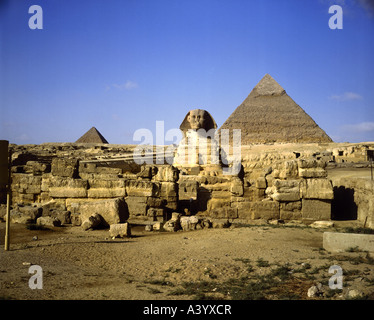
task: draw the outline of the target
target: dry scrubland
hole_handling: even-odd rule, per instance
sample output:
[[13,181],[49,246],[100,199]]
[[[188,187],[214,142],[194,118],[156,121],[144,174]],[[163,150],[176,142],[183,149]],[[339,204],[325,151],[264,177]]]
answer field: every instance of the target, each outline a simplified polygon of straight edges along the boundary
[[[111,239],[107,230],[84,231],[76,227],[52,227],[42,230],[33,230],[21,224],[11,224],[11,251],[0,251],[0,295],[2,299],[137,299],[141,300],[174,299],[273,299],[374,299],[374,257],[366,252],[360,252],[354,248],[345,253],[329,253],[322,248],[322,236],[325,229],[317,229],[302,225],[234,225],[226,229],[207,229],[185,232],[146,232],[143,227],[133,227],[131,238]],[[31,290],[28,285],[29,278],[28,269],[33,264],[43,267],[43,289]],[[343,290],[329,290],[328,282],[331,276],[329,269],[334,264],[343,268]],[[308,290],[317,283],[322,283],[322,290],[312,297],[308,297]],[[343,230],[354,223],[340,222],[337,227],[329,230]],[[4,235],[5,223],[0,223],[0,232]]]

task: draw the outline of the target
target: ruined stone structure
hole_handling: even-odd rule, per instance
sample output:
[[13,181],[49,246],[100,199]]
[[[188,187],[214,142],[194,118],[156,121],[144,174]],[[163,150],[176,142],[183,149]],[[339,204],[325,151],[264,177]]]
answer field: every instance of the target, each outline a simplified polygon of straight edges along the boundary
[[[221,128],[242,129],[242,138],[240,170],[232,175],[223,174],[222,161],[215,161],[222,156],[220,145],[212,137],[200,134],[198,129],[215,130],[217,126],[212,116],[205,110],[197,109],[189,111],[180,127],[185,136],[177,150],[173,165],[165,164],[138,165],[133,158],[134,145],[109,145],[94,127],[75,143],[17,146],[12,144],[11,183],[13,208],[11,218],[13,222],[33,222],[55,225],[70,223],[88,229],[99,226],[111,228],[113,234],[125,234],[129,232],[127,227],[122,225],[127,222],[152,225],[154,230],[164,229],[169,231],[194,229],[212,226],[224,226],[234,221],[246,223],[258,220],[263,221],[275,220],[312,222],[321,220],[344,219],[344,210],[339,209],[339,197],[350,200],[346,207],[353,206],[349,218],[357,219],[369,227],[374,228],[374,182],[366,179],[331,179],[327,169],[345,166],[369,167],[366,157],[367,150],[374,149],[374,143],[350,144],[332,143],[330,139],[301,108],[292,101],[281,86],[267,74],[253,90],[246,100],[234,112]],[[189,158],[188,147],[190,139],[204,142],[207,147],[204,152],[193,150],[195,157]],[[4,216],[5,208],[4,203],[0,207],[0,217]],[[100,143],[88,143],[97,139]],[[266,144],[254,143],[273,142]]]
[[[345,165],[369,166],[363,159],[366,149],[374,148],[373,144],[317,144],[242,146],[242,170],[237,176],[205,175],[200,172],[186,173],[171,165],[136,165],[131,158],[133,146],[106,145],[52,144],[21,146],[12,146],[12,195],[13,209],[11,213],[12,222],[35,222],[40,217],[51,217],[45,221],[53,225],[67,223],[82,225],[97,213],[101,216],[101,226],[107,226],[125,222],[149,224],[162,223],[172,220],[170,230],[178,229],[175,225],[186,229],[234,221],[247,223],[258,219],[267,220],[281,219],[286,221],[293,220],[303,221],[330,220],[333,212],[334,198],[341,191],[341,187],[354,190],[352,201],[356,205],[357,219],[365,223],[369,227],[374,227],[373,199],[374,191],[373,182],[369,180],[351,179],[329,179],[327,168]],[[344,163],[338,163],[333,153],[337,150],[343,150]],[[3,203],[0,215],[4,216],[6,207]],[[183,216],[174,216],[174,223],[171,215],[176,212]]]

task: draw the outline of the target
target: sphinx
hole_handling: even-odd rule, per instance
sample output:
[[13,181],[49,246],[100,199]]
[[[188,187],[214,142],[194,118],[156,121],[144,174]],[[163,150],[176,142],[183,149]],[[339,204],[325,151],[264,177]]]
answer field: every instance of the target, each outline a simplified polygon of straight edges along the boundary
[[218,175],[222,170],[222,165],[220,155],[220,150],[218,137],[216,133],[217,125],[215,121],[208,111],[200,109],[195,109],[188,112],[180,126],[180,129],[183,134],[183,138],[179,144],[174,158],[173,165],[179,169],[189,174]]

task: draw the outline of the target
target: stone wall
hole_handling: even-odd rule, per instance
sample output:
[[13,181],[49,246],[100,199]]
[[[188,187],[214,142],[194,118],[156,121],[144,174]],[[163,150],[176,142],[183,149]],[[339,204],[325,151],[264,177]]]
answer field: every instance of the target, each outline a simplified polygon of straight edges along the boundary
[[[64,216],[69,211],[71,224],[80,225],[87,216],[94,213],[101,214],[107,224],[122,222],[128,219],[133,222],[150,221],[167,221],[175,211],[188,215],[196,215],[213,219],[225,219],[246,222],[258,219],[272,220],[277,219],[310,221],[331,219],[331,205],[334,198],[333,184],[327,176],[326,165],[331,159],[332,151],[326,151],[326,146],[317,145],[263,146],[242,147],[242,169],[238,176],[218,175],[214,172],[186,174],[170,165],[151,165],[139,166],[130,160],[134,146],[61,144],[46,144],[27,146],[12,146],[12,202],[19,215],[23,206],[31,204],[44,209],[42,215]],[[355,184],[357,201],[360,203],[358,219],[364,219],[364,210],[373,208],[370,201],[371,189]],[[372,212],[368,223],[372,224]],[[40,212],[30,216],[35,218]]]
[[333,218],[338,220],[347,219],[358,219],[365,227],[374,228],[374,181],[368,179],[360,178],[344,177],[346,178],[336,178],[332,179],[335,197],[333,205],[334,210],[336,206],[336,214],[333,209]]

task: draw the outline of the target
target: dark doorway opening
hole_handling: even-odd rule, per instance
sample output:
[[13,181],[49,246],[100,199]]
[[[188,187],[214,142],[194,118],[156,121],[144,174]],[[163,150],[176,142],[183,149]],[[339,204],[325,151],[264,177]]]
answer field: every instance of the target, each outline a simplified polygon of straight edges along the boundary
[[357,220],[357,206],[354,200],[354,189],[349,188],[345,188],[343,185],[339,187],[334,187],[334,198],[332,202],[331,215],[331,220]]

